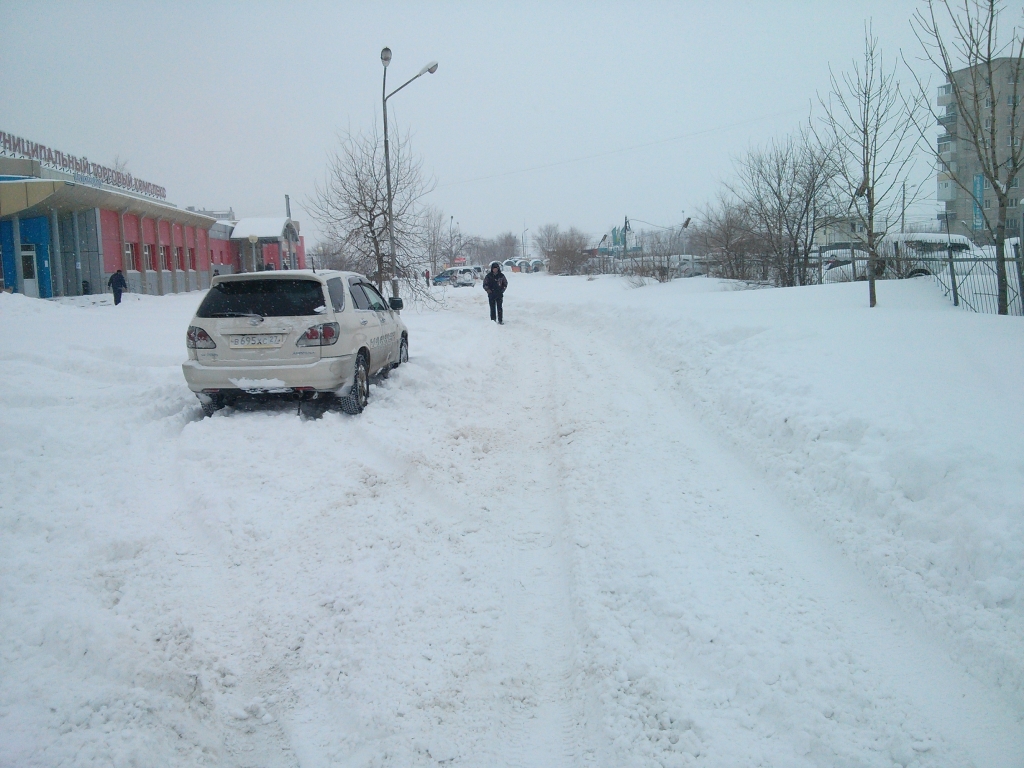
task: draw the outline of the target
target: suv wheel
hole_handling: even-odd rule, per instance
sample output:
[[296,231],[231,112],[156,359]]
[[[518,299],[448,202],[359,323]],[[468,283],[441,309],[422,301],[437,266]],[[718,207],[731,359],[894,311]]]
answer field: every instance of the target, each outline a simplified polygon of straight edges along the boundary
[[368,402],[369,390],[369,383],[368,364],[364,354],[359,354],[356,363],[354,382],[349,392],[341,397],[341,407],[345,413],[354,415],[362,412]]
[[408,362],[409,358],[408,343],[407,337],[403,336],[400,343],[399,358],[396,365],[400,365],[403,363]]

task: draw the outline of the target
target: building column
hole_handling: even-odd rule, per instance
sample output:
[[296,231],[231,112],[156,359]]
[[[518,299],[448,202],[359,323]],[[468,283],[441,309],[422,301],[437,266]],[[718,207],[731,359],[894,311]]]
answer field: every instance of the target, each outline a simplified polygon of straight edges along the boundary
[[24,294],[24,279],[21,249],[20,226],[20,219],[16,214],[12,220],[12,231],[13,243],[16,271],[16,284],[14,288],[17,293]]
[[49,218],[50,230],[50,293],[53,298],[64,294],[63,277],[63,266],[61,258],[58,215],[56,210],[51,208]]
[[[95,293],[98,287],[100,293],[104,292],[106,283],[108,278],[105,268],[105,261],[104,244],[102,226],[102,218],[100,208],[93,208],[95,219],[95,224],[97,244],[98,272],[100,279],[100,286],[90,285],[90,293]],[[90,277],[94,278],[94,274],[90,269]]]
[[164,265],[161,254],[162,241],[161,234],[161,218],[155,218],[155,243],[157,266],[158,266],[157,277],[158,295],[165,295],[164,278]]
[[120,246],[120,260],[122,263],[122,270],[127,283],[128,277],[129,265],[125,263],[126,238],[124,222],[124,215],[128,212],[128,208],[119,212],[119,224]]
[[63,271],[62,256],[60,245],[59,226],[57,211],[51,208],[50,213],[51,239],[50,270],[50,288],[51,298],[64,295]]
[[180,273],[179,267],[180,265],[177,256],[176,246],[174,244],[174,223],[172,222],[170,226],[171,254],[173,270],[172,271],[172,281],[174,293],[181,292],[181,287],[179,283]]
[[[186,290],[189,291],[193,290],[198,287],[192,284],[193,278],[191,272],[191,260],[189,257],[189,249],[187,243],[187,226],[183,225],[183,238],[184,244],[183,249],[186,271],[185,269]],[[198,268],[198,260],[196,265]]]
[[138,249],[137,256],[140,275],[141,289],[141,294],[148,294],[148,277],[149,265],[145,256],[144,219],[143,214],[137,214],[138,230]]
[[72,212],[72,233],[74,242],[73,244],[74,248],[76,295],[82,295],[82,274],[79,212]]

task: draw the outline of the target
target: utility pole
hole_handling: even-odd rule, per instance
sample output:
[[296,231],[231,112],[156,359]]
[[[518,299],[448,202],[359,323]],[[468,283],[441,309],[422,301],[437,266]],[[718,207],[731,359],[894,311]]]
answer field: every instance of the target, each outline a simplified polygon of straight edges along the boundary
[[906,182],[904,181],[902,185],[901,219],[901,233],[905,233],[905,221],[906,199]]

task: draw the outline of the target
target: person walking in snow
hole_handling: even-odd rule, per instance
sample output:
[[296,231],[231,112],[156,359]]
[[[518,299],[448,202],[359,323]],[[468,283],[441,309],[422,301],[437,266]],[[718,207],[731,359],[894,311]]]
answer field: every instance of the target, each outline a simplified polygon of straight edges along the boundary
[[113,291],[115,305],[121,304],[122,292],[127,290],[128,286],[127,282],[120,268],[108,279],[108,286]]
[[503,310],[502,306],[503,296],[508,284],[507,279],[502,272],[499,262],[495,261],[491,263],[489,272],[483,281],[483,287],[488,295],[490,310],[490,318],[499,324],[503,324]]

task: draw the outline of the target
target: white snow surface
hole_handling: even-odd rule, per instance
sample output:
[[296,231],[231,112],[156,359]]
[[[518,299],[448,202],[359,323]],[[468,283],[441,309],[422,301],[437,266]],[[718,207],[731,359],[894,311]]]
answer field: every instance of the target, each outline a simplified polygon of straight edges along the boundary
[[869,311],[862,283],[747,292],[726,281],[694,279],[632,289],[624,281],[510,273],[503,328],[489,322],[483,290],[448,289],[444,309],[407,308],[411,359],[374,388],[364,414],[305,420],[289,405],[222,411],[206,419],[182,379],[184,333],[201,295],[94,297],[52,303],[0,293],[0,766],[876,766],[1024,766],[1024,320],[955,311],[929,279],[879,283],[879,307]]

